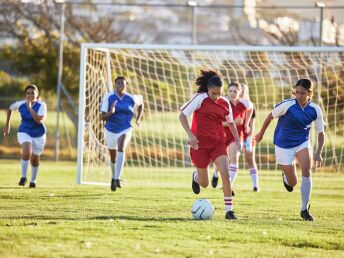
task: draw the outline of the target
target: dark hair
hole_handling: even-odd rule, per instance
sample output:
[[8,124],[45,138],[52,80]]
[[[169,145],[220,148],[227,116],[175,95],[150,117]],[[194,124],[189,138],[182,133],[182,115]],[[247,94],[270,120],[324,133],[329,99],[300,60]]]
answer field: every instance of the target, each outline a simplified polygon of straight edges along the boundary
[[36,91],[38,96],[39,94],[38,87],[36,85],[32,84],[31,84],[27,86],[26,85],[24,92],[25,92],[25,94],[28,89],[32,89]]
[[122,80],[126,81],[126,80],[124,76],[117,76],[115,80],[115,84],[118,80]]
[[296,84],[293,88],[291,92],[293,94],[295,94],[295,88],[298,86],[300,86],[306,89],[308,92],[313,93],[313,85],[311,81],[312,80],[310,80],[306,78],[302,78],[304,79],[299,79]]
[[208,89],[212,87],[222,87],[223,85],[222,74],[218,71],[211,69],[203,69],[202,68],[201,73],[196,79],[195,84],[198,86],[197,93],[208,92]]
[[233,86],[236,87],[240,92],[242,88],[240,83],[233,81],[235,82],[230,82],[229,87],[228,88]]

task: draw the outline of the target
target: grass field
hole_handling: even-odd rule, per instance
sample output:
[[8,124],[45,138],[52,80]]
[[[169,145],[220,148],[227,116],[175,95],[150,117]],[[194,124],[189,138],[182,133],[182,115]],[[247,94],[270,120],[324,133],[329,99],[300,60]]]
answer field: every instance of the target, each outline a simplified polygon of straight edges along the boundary
[[[182,170],[177,174],[164,170],[164,176],[142,175],[142,171],[132,168],[125,168],[125,188],[112,193],[108,187],[80,186],[75,185],[76,163],[64,163],[42,162],[36,190],[16,186],[20,176],[20,166],[18,161],[0,160],[0,257],[344,257],[344,174],[315,174],[311,211],[316,218],[316,222],[303,222],[299,216],[300,196],[299,187],[291,194],[284,190],[279,174],[272,171],[263,171],[261,177],[261,192],[255,193],[251,191],[250,180],[247,171],[241,171],[236,182],[237,195],[234,200],[235,210],[239,219],[235,221],[225,221],[222,193],[219,189],[202,189],[200,196],[195,196],[190,189],[190,171]],[[213,202],[215,209],[215,217],[209,221],[192,221],[191,206],[195,198],[207,198]]]

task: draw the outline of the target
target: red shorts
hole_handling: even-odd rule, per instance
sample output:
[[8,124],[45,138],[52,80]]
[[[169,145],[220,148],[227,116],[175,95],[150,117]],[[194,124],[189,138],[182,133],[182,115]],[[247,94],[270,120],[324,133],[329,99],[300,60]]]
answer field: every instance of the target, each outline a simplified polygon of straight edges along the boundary
[[207,168],[211,161],[213,161],[218,157],[222,155],[227,155],[226,147],[225,143],[221,142],[217,144],[216,144],[211,148],[200,148],[196,150],[192,148],[190,148],[190,153],[191,159],[194,165],[198,168]]

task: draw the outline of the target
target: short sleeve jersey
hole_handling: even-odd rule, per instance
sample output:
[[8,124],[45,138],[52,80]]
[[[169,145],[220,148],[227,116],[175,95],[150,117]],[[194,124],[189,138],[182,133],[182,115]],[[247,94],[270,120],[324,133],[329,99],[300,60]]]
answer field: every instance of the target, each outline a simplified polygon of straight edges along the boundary
[[[230,103],[233,113],[233,119],[234,121],[239,118],[241,118],[241,120],[244,124],[244,122],[246,115],[246,111],[252,109],[253,107],[253,103],[250,101],[243,99],[239,99],[239,100],[235,105],[234,103],[230,101]],[[236,124],[238,125],[236,125],[239,136],[242,136],[243,134],[243,124]],[[225,127],[225,128],[226,135],[230,135],[228,136],[232,137],[232,134],[229,128],[230,127]]]
[[311,101],[309,101],[307,105],[303,107],[298,103],[297,99],[294,98],[283,101],[276,105],[272,112],[272,116],[279,119],[274,133],[274,144],[281,148],[292,148],[298,146],[303,143],[309,140],[310,134],[311,123],[314,121],[317,132],[323,132],[325,124],[323,120],[323,116],[321,108],[316,104]]
[[233,121],[232,112],[229,103],[225,98],[221,97],[215,101],[209,97],[208,93],[199,93],[192,96],[190,101],[184,104],[180,109],[186,117],[193,115],[191,130],[198,140],[200,148],[212,148],[216,144],[220,142],[225,142],[225,137],[224,130],[221,122],[226,120]]
[[106,113],[110,111],[111,105],[116,101],[115,109],[115,113],[111,115],[109,119],[105,122],[105,128],[109,131],[115,133],[119,133],[131,127],[131,121],[133,117],[136,106],[142,105],[143,101],[142,95],[133,95],[125,93],[121,98],[115,93],[117,92],[113,92],[105,95],[102,100],[100,110]]
[[[45,126],[43,122],[41,123],[36,123],[36,122],[33,118],[26,105],[26,100],[21,100],[23,101],[18,101],[10,105],[10,110],[18,110],[21,116],[21,122],[19,126],[18,132],[25,133],[34,138],[40,137],[44,135],[47,131]],[[47,114],[47,108],[46,104],[42,101],[37,101],[32,105],[32,109],[40,116],[46,116]]]

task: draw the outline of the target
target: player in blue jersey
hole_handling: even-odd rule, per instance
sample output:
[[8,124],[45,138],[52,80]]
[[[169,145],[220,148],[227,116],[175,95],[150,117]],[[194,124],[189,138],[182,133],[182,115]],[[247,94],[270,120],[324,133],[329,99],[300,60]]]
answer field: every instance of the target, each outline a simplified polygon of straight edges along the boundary
[[294,163],[295,157],[300,165],[302,174],[301,191],[302,201],[302,205],[300,214],[303,219],[307,221],[314,221],[313,217],[309,212],[309,202],[312,186],[311,171],[312,151],[310,145],[310,131],[311,123],[314,121],[317,132],[318,145],[314,160],[314,168],[321,166],[323,162],[321,154],[324,144],[324,129],[325,125],[321,108],[316,104],[311,101],[313,90],[312,82],[308,79],[299,79],[295,85],[293,92],[296,98],[285,100],[275,106],[275,107],[265,120],[259,133],[255,136],[255,140],[259,143],[262,139],[266,130],[273,118],[279,118],[274,134],[275,153],[277,162],[282,169],[283,183],[288,192],[292,192],[294,187],[297,183],[297,177]]
[[10,121],[13,110],[19,110],[22,119],[17,135],[18,141],[22,149],[21,158],[22,176],[19,182],[19,186],[24,186],[27,181],[27,172],[30,160],[32,169],[32,173],[29,187],[32,188],[36,187],[36,181],[40,160],[40,155],[42,154],[46,140],[46,129],[43,121],[47,114],[47,109],[46,104],[42,101],[38,100],[38,94],[39,96],[38,88],[34,85],[30,85],[25,88],[26,100],[17,101],[10,106],[7,112],[7,118],[5,126],[3,130],[3,135],[8,135],[10,132]]
[[122,187],[120,180],[125,160],[125,150],[131,140],[132,130],[131,121],[134,115],[134,109],[137,107],[136,123],[139,127],[143,111],[143,99],[142,95],[131,95],[126,92],[126,86],[127,82],[124,76],[120,76],[115,79],[115,91],[107,94],[103,97],[101,105],[101,113],[102,111],[101,120],[106,121],[105,126],[105,138],[106,144],[109,150],[111,160],[110,165],[112,173],[111,188],[112,191]]

